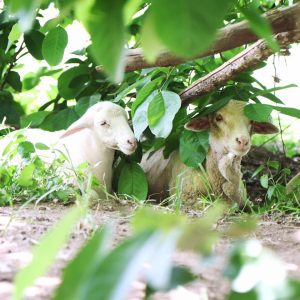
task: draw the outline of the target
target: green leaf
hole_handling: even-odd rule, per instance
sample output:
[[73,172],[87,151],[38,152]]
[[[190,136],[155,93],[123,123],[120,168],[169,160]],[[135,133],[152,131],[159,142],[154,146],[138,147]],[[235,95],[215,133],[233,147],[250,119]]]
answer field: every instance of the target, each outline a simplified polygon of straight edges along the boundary
[[30,142],[26,141],[19,143],[18,148],[18,153],[22,156],[20,157],[26,158],[30,157],[31,153],[34,153],[35,151],[34,145]]
[[153,127],[158,124],[161,119],[165,114],[165,106],[163,97],[161,92],[159,92],[152,100],[149,104],[148,109],[148,123],[150,128]]
[[119,194],[128,195],[135,198],[139,200],[145,200],[147,196],[148,191],[148,187],[146,175],[145,174],[141,167],[136,163],[130,163],[132,164],[126,163],[128,164],[124,164],[123,168],[122,168],[118,183],[118,192]]
[[64,298],[64,300],[81,300],[85,299],[94,300],[99,300],[99,293],[101,293],[101,299],[118,300],[125,299],[131,288],[131,283],[136,280],[139,273],[144,262],[149,260],[153,256],[157,246],[157,238],[155,235],[148,232],[144,232],[124,242],[110,253],[99,265],[95,266],[95,272],[90,276],[88,281],[81,283],[83,286],[80,297],[76,298]]
[[44,39],[42,45],[42,53],[44,58],[48,63],[49,65],[53,66],[59,64],[62,60],[64,55],[64,51],[67,45],[68,41],[68,35],[66,31],[61,27],[59,26],[55,28],[51,30],[50,30]]
[[42,123],[45,119],[51,112],[47,111],[39,111],[26,116],[25,116],[21,118],[21,126],[22,128],[29,127],[37,127],[42,124]]
[[31,164],[25,166],[21,172],[17,180],[17,182],[20,186],[25,187],[27,187],[31,185],[33,181],[32,180],[33,174],[35,169],[35,165],[33,163],[29,163]]
[[199,164],[203,162],[205,158],[209,148],[208,133],[207,131],[201,132],[195,132],[184,130],[180,138],[179,151],[180,158],[188,167],[198,168]]
[[90,72],[89,68],[86,66],[78,66],[69,69],[62,73],[58,79],[58,90],[61,96],[66,100],[74,98],[85,88],[85,83],[83,82],[80,84],[76,86],[72,86],[72,83],[74,79],[81,76],[85,76],[88,77]]
[[191,57],[208,48],[208,47],[213,41],[216,35],[217,29],[221,27],[223,19],[229,7],[233,1],[231,0],[214,1],[208,0],[202,0],[201,2],[192,0],[155,0],[150,8],[156,33],[160,39],[171,51],[180,56]]
[[273,37],[273,34],[271,26],[267,19],[264,18],[266,17],[261,16],[257,9],[255,5],[256,1],[254,1],[250,3],[247,3],[247,7],[238,6],[239,9],[247,19],[251,28],[260,38],[264,38],[266,41],[269,47],[275,52],[279,51],[279,46],[277,42]]
[[17,23],[15,24],[14,24],[9,34],[8,39],[10,43],[10,45],[12,44],[20,38],[22,33],[21,31],[18,23]]
[[[110,232],[106,226],[96,232],[93,236],[82,248],[76,256],[67,266],[64,270],[62,281],[62,283],[57,290],[55,295],[54,300],[69,299],[75,300],[83,299],[78,296],[82,294],[83,286],[87,285],[88,287],[88,282],[93,275],[97,267],[106,255],[108,250],[107,247],[109,239],[109,234]],[[69,289],[71,285],[73,288]]]
[[33,258],[29,265],[28,265],[20,271],[17,274],[15,278],[15,290],[14,299],[18,300],[22,298],[23,293],[26,288],[33,284],[34,280],[46,273],[49,268],[63,245],[67,240],[75,224],[79,219],[85,213],[86,209],[80,206],[75,206],[68,211],[55,226],[55,227],[48,232],[33,249]]
[[141,32],[141,43],[143,50],[143,54],[148,62],[150,63],[154,63],[159,54],[160,54],[165,47],[161,41],[158,37],[154,27],[153,21],[150,15],[148,14],[144,19],[143,26]]
[[14,71],[10,71],[7,76],[6,80],[9,85],[17,91],[20,92],[22,91],[22,84],[19,73],[18,73]]
[[42,60],[44,58],[42,52],[42,45],[45,37],[44,34],[36,30],[32,30],[27,34],[24,35],[24,41],[29,53],[35,58],[38,60]]
[[273,109],[272,106],[264,104],[256,103],[258,104],[249,104],[245,106],[244,111],[245,115],[251,120],[257,121],[260,122],[267,122],[270,120],[270,116]]
[[42,124],[41,128],[45,130],[54,131],[65,129],[69,127],[72,123],[76,121],[79,117],[74,108],[68,108],[63,110],[62,110],[57,113],[54,115],[49,115]]
[[101,96],[100,94],[96,94],[94,95],[93,95],[85,97],[79,99],[75,107],[75,111],[80,117],[85,113],[88,108],[101,101]]
[[36,143],[35,146],[36,149],[43,150],[49,150],[50,149],[46,144],[42,143]]
[[268,174],[265,174],[261,176],[260,179],[261,186],[265,188],[268,188],[269,184],[268,182],[269,178],[268,179]]
[[295,108],[288,107],[272,106],[270,106],[274,109],[282,113],[290,116],[295,117],[300,119],[300,110]]
[[179,110],[181,106],[181,100],[178,94],[168,91],[163,91],[155,95],[149,105],[148,110],[148,123],[151,130],[157,137],[161,137],[165,138],[171,133],[172,129],[172,123],[174,118],[176,114]]
[[28,0],[9,0],[11,1],[7,1],[10,9],[10,12],[18,19],[19,19],[20,28],[23,32],[27,32],[32,26],[36,15],[36,9],[40,6],[41,0],[34,0],[36,1]]
[[90,34],[92,42],[91,48],[91,52],[97,63],[103,65],[105,71],[111,76],[114,81],[118,82],[122,81],[124,68],[124,54],[125,28],[123,18],[123,8],[125,0],[111,0],[109,1],[96,1],[92,2],[90,1],[83,8],[81,2],[76,9],[77,14],[79,18],[85,26]]
[[133,126],[135,137],[139,140],[141,136],[144,131],[148,126],[148,122],[147,115],[149,103],[151,102],[154,97],[158,92],[159,91],[153,91],[142,104],[138,106],[133,117]]
[[142,87],[140,91],[138,91],[136,99],[133,103],[131,107],[132,113],[134,115],[137,109],[153,92],[155,90],[160,86],[164,78],[165,77],[159,77],[146,84]]

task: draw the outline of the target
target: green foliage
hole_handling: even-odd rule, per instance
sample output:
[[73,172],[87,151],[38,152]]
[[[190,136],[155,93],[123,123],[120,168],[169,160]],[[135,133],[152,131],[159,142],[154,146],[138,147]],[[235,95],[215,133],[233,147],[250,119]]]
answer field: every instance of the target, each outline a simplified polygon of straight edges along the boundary
[[118,184],[118,193],[124,195],[131,196],[138,200],[146,200],[148,192],[148,188],[147,179],[141,167],[136,163],[125,163],[122,167],[119,177]]
[[197,168],[204,160],[209,147],[208,136],[208,131],[202,132],[194,132],[185,130],[182,134],[180,140],[179,150],[180,158],[186,165],[190,167]]
[[[42,143],[33,144],[27,141],[23,135],[15,135],[14,140],[7,145],[0,157],[0,206],[10,204],[21,201],[22,202],[39,201],[43,199],[51,200],[58,199],[64,202],[70,201],[77,193],[74,188],[65,184],[70,175],[67,170],[60,168],[65,159],[58,151],[56,160],[51,163],[47,164],[38,156],[46,155],[46,151],[56,151],[48,149],[50,148]],[[17,158],[18,154],[22,159],[19,163]],[[13,161],[17,159],[15,163]]]
[[232,0],[215,1],[205,0],[201,1],[201,6],[199,2],[191,0],[154,0],[150,11],[153,25],[156,33],[166,47],[170,49],[175,54],[186,57],[192,57],[204,50],[213,42],[218,28],[222,26],[223,19],[229,8],[233,2]]
[[64,53],[64,51],[67,45],[68,41],[68,36],[66,32],[63,28],[59,26],[49,31],[43,40],[42,47],[42,53],[44,58],[49,64],[53,66],[59,64],[62,60]]

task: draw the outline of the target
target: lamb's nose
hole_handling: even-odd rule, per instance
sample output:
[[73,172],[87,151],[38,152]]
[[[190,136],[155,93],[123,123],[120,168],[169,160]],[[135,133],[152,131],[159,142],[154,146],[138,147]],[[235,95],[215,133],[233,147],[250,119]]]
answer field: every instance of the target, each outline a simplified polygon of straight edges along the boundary
[[249,143],[250,139],[246,137],[238,137],[235,139],[239,146],[244,147],[249,145]]
[[137,146],[136,140],[134,139],[128,139],[127,142],[130,146],[135,147]]

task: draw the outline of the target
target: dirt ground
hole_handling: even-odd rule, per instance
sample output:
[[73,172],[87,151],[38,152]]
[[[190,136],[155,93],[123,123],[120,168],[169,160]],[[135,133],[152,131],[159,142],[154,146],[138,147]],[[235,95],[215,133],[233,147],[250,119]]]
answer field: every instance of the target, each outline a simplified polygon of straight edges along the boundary
[[[12,282],[17,271],[29,261],[31,257],[30,251],[44,233],[64,215],[68,207],[48,204],[35,207],[30,205],[16,212],[16,208],[5,207],[0,209],[0,300],[10,300],[13,289]],[[167,294],[157,294],[153,299],[199,299],[199,294],[208,295],[209,299],[223,299],[229,289],[229,282],[222,276],[221,271],[231,244],[230,239],[221,239],[218,243],[215,250],[216,258],[212,264],[208,266],[201,263],[198,256],[191,253],[176,253],[174,259],[177,263],[189,266],[199,279],[184,288],[180,288]],[[278,221],[260,220],[258,231],[250,236],[259,240],[283,259],[290,274],[300,279],[300,254],[299,250],[300,244],[300,220],[282,219]],[[88,229],[78,227],[72,234],[68,244],[59,254],[54,266],[46,276],[37,280],[35,285],[27,290],[26,298],[31,300],[50,299],[55,287],[59,284],[61,269],[73,256],[89,235]],[[98,225],[113,221],[115,229],[114,241],[118,241],[130,233],[128,221],[132,211],[132,207],[122,205],[117,209],[111,206],[102,207],[101,210],[93,211],[91,215],[93,221]]]
[[[17,271],[31,260],[31,248],[38,243],[40,237],[64,215],[69,207],[58,204],[47,203],[36,206],[30,204],[21,210],[19,206],[9,207],[0,207],[0,300],[7,300],[11,299],[14,277]],[[223,237],[218,243],[215,249],[216,259],[209,265],[202,263],[198,256],[192,253],[179,252],[173,257],[176,263],[189,266],[199,279],[185,287],[179,288],[167,294],[158,294],[154,295],[154,300],[168,300],[183,299],[187,300],[200,299],[199,295],[208,295],[209,299],[223,300],[230,287],[229,282],[221,275],[232,241]],[[259,222],[258,231],[247,237],[258,239],[267,247],[275,252],[278,256],[282,258],[290,275],[300,279],[300,220],[285,217],[281,217],[276,220],[274,216],[268,219],[263,217]],[[64,266],[74,255],[89,235],[89,227],[83,226],[77,226],[73,232],[67,246],[61,250],[54,265],[46,276],[37,280],[34,286],[26,290],[26,300],[39,300],[50,299],[53,292],[60,282],[61,271]],[[265,190],[261,188],[258,179],[252,179],[251,176],[258,166],[265,163],[268,159],[273,160],[279,160],[281,165],[291,169],[293,175],[299,171],[298,158],[288,159],[284,157],[274,157],[268,152],[260,148],[254,148],[243,163],[245,177],[252,202],[264,197]],[[133,212],[133,206],[122,203],[102,205],[100,208],[92,210],[89,223],[99,226],[108,222],[113,223],[115,228],[114,242],[116,243],[130,234],[129,219]],[[197,217],[197,212],[186,210],[188,216]]]

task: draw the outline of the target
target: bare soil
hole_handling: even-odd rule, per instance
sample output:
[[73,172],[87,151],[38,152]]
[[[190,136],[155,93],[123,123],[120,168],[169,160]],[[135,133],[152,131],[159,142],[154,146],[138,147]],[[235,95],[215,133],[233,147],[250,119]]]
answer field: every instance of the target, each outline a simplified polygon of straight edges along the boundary
[[[17,271],[31,259],[31,249],[38,241],[43,234],[65,214],[68,207],[57,205],[41,205],[37,207],[30,205],[16,212],[16,207],[12,208],[8,207],[1,208],[0,217],[0,300],[6,300],[11,299],[14,277]],[[216,258],[211,265],[202,264],[198,256],[192,253],[178,252],[174,257],[176,263],[189,266],[198,277],[196,281],[184,288],[180,288],[167,294],[156,294],[153,299],[197,299],[194,295],[207,294],[212,299],[224,299],[226,294],[229,290],[229,282],[222,275],[222,270],[232,241],[228,239],[221,239],[215,249]],[[260,240],[266,247],[271,249],[285,261],[287,269],[291,275],[300,279],[300,238],[300,220],[281,218],[277,221],[267,220],[260,220],[257,232],[250,237]],[[62,268],[74,255],[89,235],[89,229],[85,226],[75,229],[67,246],[61,250],[54,265],[46,276],[39,279],[33,287],[27,290],[26,299],[50,299],[53,292],[59,283]],[[104,207],[100,210],[93,211],[91,215],[93,221],[98,225],[108,222],[113,222],[115,226],[115,232],[114,241],[116,242],[130,234],[129,217],[132,212],[132,207],[120,204],[120,208],[109,206]]]
[[[39,240],[66,212],[69,207],[58,204],[46,203],[37,206],[29,205],[21,209],[17,206],[11,207],[0,207],[0,300],[7,300],[12,299],[13,287],[13,281],[17,271],[29,262],[31,258],[31,249]],[[153,298],[157,300],[168,299],[199,299],[199,295],[208,295],[208,299],[225,299],[231,285],[222,275],[222,270],[227,258],[228,252],[233,241],[227,238],[222,238],[217,244],[215,250],[216,259],[209,265],[203,264],[197,255],[192,253],[178,252],[174,255],[174,261],[179,264],[189,266],[197,276],[197,280],[185,287],[181,287],[166,294],[156,294]],[[268,218],[262,218],[259,222],[258,230],[249,237],[262,241],[263,245],[274,251],[284,262],[289,273],[294,277],[300,279],[300,219],[285,217],[276,218],[272,216]],[[26,290],[26,300],[39,300],[49,299],[60,282],[61,271],[65,265],[75,254],[89,236],[91,227],[87,226],[76,226],[67,245],[60,251],[55,263],[47,275],[37,280],[34,286]],[[135,208],[126,202],[122,203],[114,201],[110,203],[106,203],[91,211],[88,224],[95,224],[99,226],[108,222],[113,223],[115,227],[114,244],[130,234],[129,220]],[[264,150],[254,149],[244,161],[246,171],[245,177],[248,183],[251,199],[264,198],[265,190],[261,189],[259,182],[250,178],[250,174],[260,165],[265,163],[271,155]],[[283,158],[279,160],[281,164],[290,168],[294,174],[299,171],[295,165],[295,160]],[[186,210],[188,216],[197,216],[197,212]],[[278,155],[274,159],[278,160]]]

